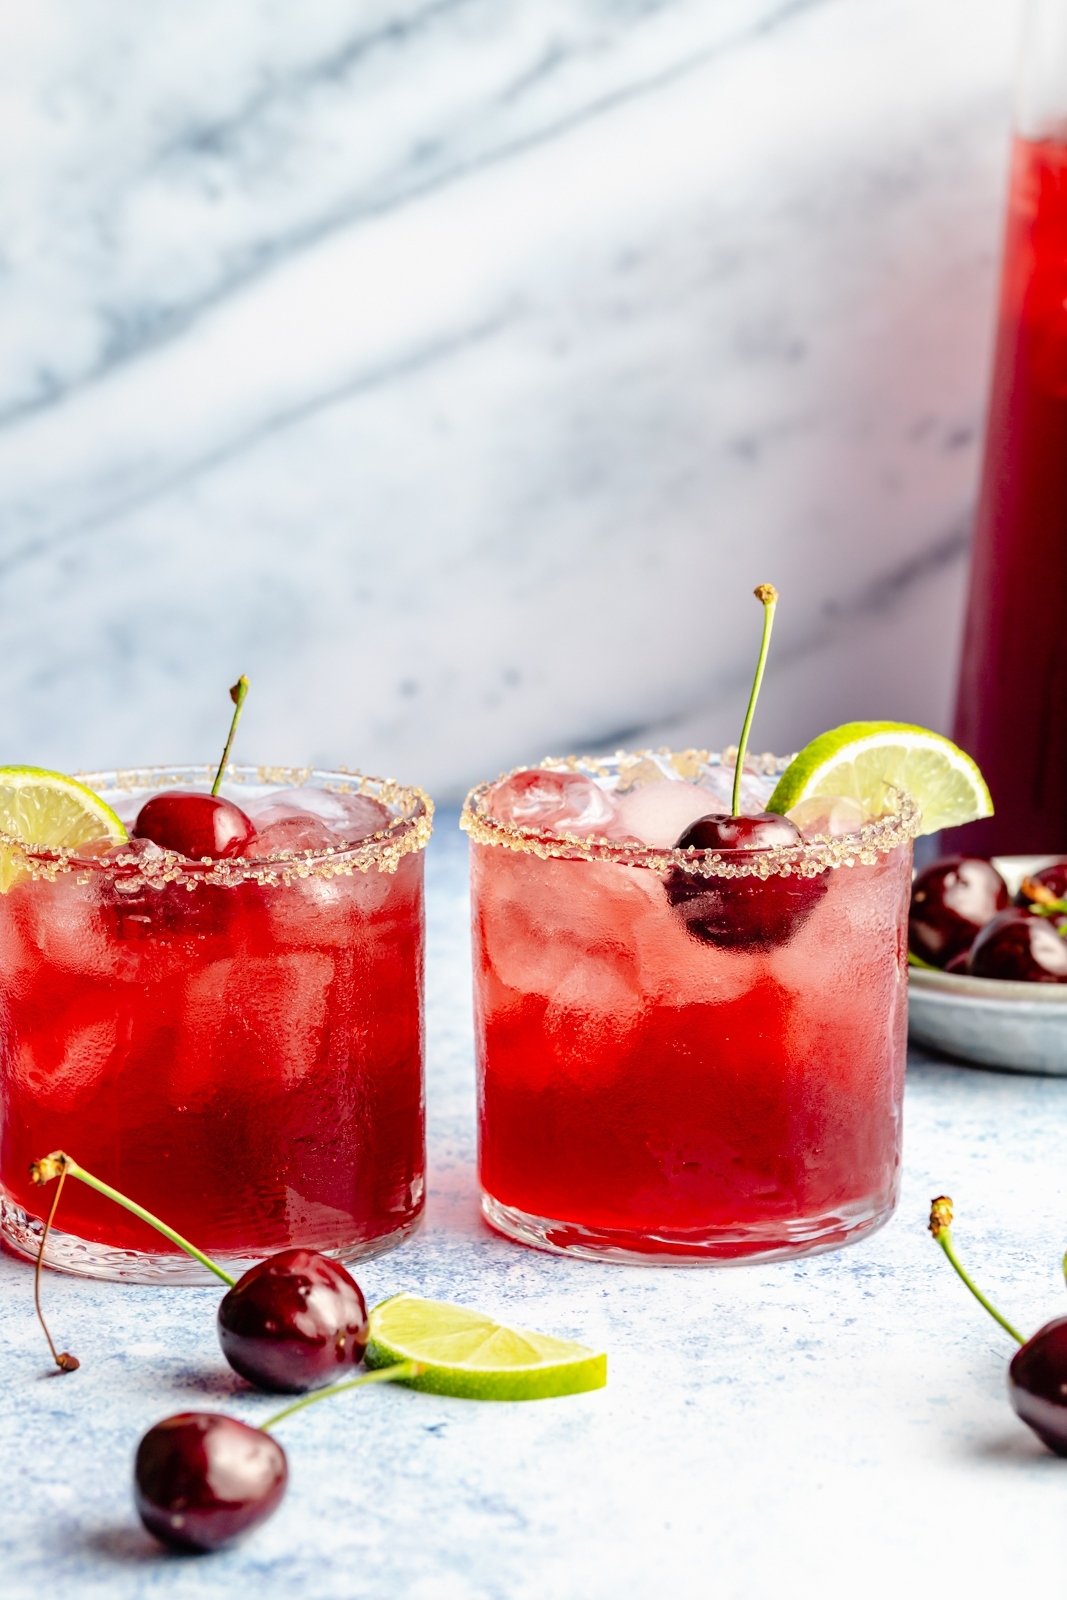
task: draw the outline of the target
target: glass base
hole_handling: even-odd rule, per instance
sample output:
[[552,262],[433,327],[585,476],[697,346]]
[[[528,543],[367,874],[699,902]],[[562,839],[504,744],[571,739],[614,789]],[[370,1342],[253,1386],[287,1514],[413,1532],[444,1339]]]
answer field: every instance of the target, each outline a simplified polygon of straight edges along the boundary
[[[76,1276],[138,1284],[217,1285],[219,1280],[196,1260],[179,1251],[143,1252],[94,1242],[52,1227],[49,1233],[43,1264],[53,1270]],[[36,1261],[44,1224],[0,1192],[0,1238],[10,1251],[28,1260]],[[397,1246],[420,1226],[423,1214],[421,1209],[414,1217],[390,1233],[372,1239],[321,1245],[312,1240],[298,1242],[344,1263],[371,1258]],[[254,1264],[283,1246],[236,1253],[220,1252],[212,1254],[219,1266],[236,1278]]]
[[872,1204],[862,1205],[794,1223],[769,1222],[758,1226],[717,1230],[696,1238],[593,1229],[576,1224],[543,1218],[503,1204],[483,1190],[482,1213],[489,1226],[510,1239],[540,1250],[591,1260],[642,1266],[730,1266],[823,1253],[860,1239],[882,1227],[895,1210],[896,1194]]

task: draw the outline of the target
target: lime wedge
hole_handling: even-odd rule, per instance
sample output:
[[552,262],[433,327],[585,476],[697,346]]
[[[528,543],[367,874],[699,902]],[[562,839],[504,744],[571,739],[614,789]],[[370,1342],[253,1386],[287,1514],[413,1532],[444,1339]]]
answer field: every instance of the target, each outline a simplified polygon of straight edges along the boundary
[[894,791],[907,793],[921,810],[923,835],[993,815],[990,792],[975,762],[948,739],[918,726],[887,722],[853,722],[821,734],[798,753],[782,775],[768,803],[767,810],[781,815],[811,796],[845,796],[857,800],[872,817],[892,809]]
[[[74,849],[104,838],[120,845],[129,837],[119,817],[90,789],[66,775],[28,766],[0,766],[0,832],[13,836],[28,846]],[[16,853],[0,843],[0,892],[5,892],[23,873]]]
[[409,1360],[419,1363],[425,1370],[408,1381],[410,1387],[450,1396],[489,1401],[523,1401],[556,1397],[604,1387],[607,1380],[607,1355],[570,1341],[500,1325],[477,1311],[453,1304],[426,1300],[402,1293],[381,1302],[370,1314],[370,1339],[365,1356],[367,1367],[378,1368]]

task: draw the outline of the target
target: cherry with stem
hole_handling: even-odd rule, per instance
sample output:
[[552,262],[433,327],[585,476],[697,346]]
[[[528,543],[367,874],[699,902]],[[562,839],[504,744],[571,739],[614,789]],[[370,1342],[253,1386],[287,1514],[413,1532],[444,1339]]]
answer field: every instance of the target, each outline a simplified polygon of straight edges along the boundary
[[1051,1320],[1027,1340],[978,1288],[963,1267],[956,1253],[951,1231],[953,1216],[952,1200],[947,1196],[939,1196],[932,1201],[929,1230],[957,1274],[973,1296],[1019,1346],[1009,1365],[1008,1388],[1010,1401],[1017,1414],[1053,1453],[1067,1457],[1067,1316]]
[[[789,938],[825,891],[825,882],[819,876],[713,878],[676,867],[665,881],[668,899],[694,937],[721,948],[749,948],[756,944],[773,945]],[[801,844],[802,834],[789,818],[767,812],[746,816],[740,810],[743,764],[768,657],[778,594],[773,584],[761,584],[753,591],[763,608],[763,626],[757,663],[737,749],[730,813],[712,812],[689,825],[677,841],[675,849],[721,853],[762,851]]]
[[56,1348],[42,1310],[40,1295],[40,1281],[43,1256],[48,1237],[58,1206],[66,1176],[65,1168],[59,1172],[59,1180],[43,1229],[34,1268],[34,1301],[36,1315],[44,1334],[55,1365],[61,1371],[67,1372],[78,1370],[80,1363],[77,1357],[67,1351],[59,1352]]
[[[238,1280],[165,1222],[75,1162],[66,1152],[57,1151],[32,1164],[31,1177],[37,1185],[73,1176],[138,1217],[228,1285],[217,1314],[217,1331],[222,1351],[230,1366],[254,1386],[274,1392],[301,1393],[324,1386],[346,1369],[360,1364],[370,1335],[366,1302],[358,1284],[340,1263],[315,1251],[297,1247],[285,1249],[251,1266]],[[38,1250],[37,1273],[39,1277],[49,1226],[57,1208],[54,1201]],[[43,1317],[38,1297],[38,1313],[55,1360],[61,1364]],[[74,1370],[78,1363],[70,1356],[64,1370]]]
[[424,1368],[410,1360],[360,1375],[304,1396],[255,1427],[222,1413],[188,1412],[166,1417],[147,1431],[139,1442],[134,1464],[135,1507],[146,1529],[161,1542],[178,1551],[210,1552],[222,1549],[267,1519],[282,1501],[288,1482],[288,1462],[284,1449],[270,1434],[275,1426],[310,1404],[374,1383],[404,1381],[418,1376]]
[[255,829],[251,820],[241,808],[218,794],[226,768],[249,686],[248,677],[242,674],[229,692],[234,707],[226,741],[210,792],[179,790],[164,790],[148,799],[140,810],[131,831],[134,837],[150,840],[162,848],[196,860],[219,860],[241,855],[255,836]]
[[211,796],[217,796],[229,759],[235,735],[249,687],[248,675],[242,674],[230,689],[229,694],[234,706],[229,730],[222,754],[210,792]]

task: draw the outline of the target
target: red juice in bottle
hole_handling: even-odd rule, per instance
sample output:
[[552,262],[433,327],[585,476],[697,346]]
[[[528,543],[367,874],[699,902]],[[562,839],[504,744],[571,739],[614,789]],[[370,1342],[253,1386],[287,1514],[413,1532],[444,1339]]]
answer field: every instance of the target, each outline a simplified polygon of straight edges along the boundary
[[[394,1244],[415,1226],[422,1210],[424,1177],[422,852],[430,827],[430,806],[419,791],[339,774],[298,775],[305,787],[247,802],[258,830],[247,858],[195,864],[139,839],[82,862],[38,856],[0,898],[0,1216],[5,1238],[24,1254],[36,1249],[37,1224],[51,1196],[29,1182],[29,1162],[57,1148],[153,1212],[207,1252],[238,1267],[294,1243],[350,1258]],[[203,1271],[140,1221],[82,1184],[65,1186],[49,1248],[49,1263],[88,1275],[196,1280]],[[112,805],[123,805],[107,774],[88,780]]]
[[1014,144],[992,389],[953,737],[977,760],[990,787],[997,813],[990,819],[969,825],[955,839],[959,847],[977,853],[1061,853],[1067,846],[1067,660],[1060,626],[1067,599],[1067,139],[1018,137]]

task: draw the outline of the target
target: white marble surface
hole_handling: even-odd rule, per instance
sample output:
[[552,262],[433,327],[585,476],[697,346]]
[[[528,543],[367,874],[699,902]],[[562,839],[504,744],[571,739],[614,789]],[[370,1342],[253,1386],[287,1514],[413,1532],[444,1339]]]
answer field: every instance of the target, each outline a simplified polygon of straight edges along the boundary
[[428,859],[429,1203],[425,1228],[396,1252],[368,1263],[358,1275],[373,1300],[402,1288],[472,1304],[512,1321],[604,1346],[610,1354],[607,1390],[562,1400],[509,1407],[374,1389],[327,1402],[278,1428],[290,1457],[290,1488],[280,1512],[242,1545],[215,1557],[165,1557],[136,1523],[128,1479],[139,1433],[175,1409],[220,1409],[261,1421],[278,1403],[249,1393],[225,1366],[214,1342],[215,1290],[107,1286],[49,1275],[43,1288],[55,1335],[83,1360],[76,1375],[49,1374],[26,1265],[0,1256],[0,1447],[6,1467],[0,1506],[0,1587],[6,1600],[53,1594],[78,1600],[224,1600],[249,1591],[266,1600],[644,1600],[711,1594],[718,1600],[885,1600],[1054,1594],[1067,1552],[1063,1507],[1066,1462],[1049,1455],[1009,1409],[1004,1376],[1014,1345],[964,1292],[924,1229],[930,1197],[947,1189],[957,1202],[957,1247],[1004,1312],[1027,1332],[1062,1312],[1067,1081],[989,1073],[913,1057],[906,1094],[904,1184],[899,1213],[881,1233],[839,1252],[802,1261],[722,1269],[626,1268],[565,1260],[516,1247],[486,1232],[477,1217],[464,843],[446,816]]
[[837,719],[880,714],[946,724],[988,356],[1018,6],[938,0],[378,0],[236,1],[38,0],[0,10],[0,574],[4,604],[5,757],[68,767],[208,757],[221,738],[225,687],[242,668],[253,676],[243,754],[265,760],[349,761],[454,794],[474,776],[552,751],[659,738],[722,744],[734,738],[758,620],[748,589],[769,578],[784,591],[777,656],[755,736],[762,747],[791,747]]

